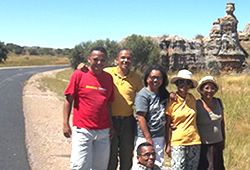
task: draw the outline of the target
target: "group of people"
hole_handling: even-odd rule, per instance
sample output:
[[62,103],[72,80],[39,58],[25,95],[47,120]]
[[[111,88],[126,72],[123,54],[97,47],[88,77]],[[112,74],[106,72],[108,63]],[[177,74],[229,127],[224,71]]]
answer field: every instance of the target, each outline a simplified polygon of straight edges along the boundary
[[[125,48],[120,50],[116,59],[118,66],[105,68],[107,57],[107,53],[104,47],[96,46],[91,49],[88,60],[90,66],[80,65],[77,70],[73,72],[68,86],[64,93],[66,97],[64,102],[63,117],[63,132],[65,137],[72,137],[72,150],[70,164],[71,170],[107,170],[116,170],[119,162],[119,166],[121,170],[138,169],[162,169],[164,160],[164,151],[172,158],[172,169],[224,169],[223,160],[223,151],[225,143],[225,135],[223,113],[223,106],[221,100],[213,96],[220,88],[212,76],[206,76],[198,83],[192,77],[192,73],[187,70],[180,70],[177,76],[171,79],[171,83],[175,84],[177,88],[177,92],[170,93],[165,89],[168,84],[168,79],[164,70],[158,65],[150,66],[146,71],[144,77],[144,88],[141,78],[137,74],[130,70],[133,60],[133,55],[131,50]],[[202,98],[196,100],[188,90],[196,87]],[[73,103],[73,127],[71,128],[69,120]]]

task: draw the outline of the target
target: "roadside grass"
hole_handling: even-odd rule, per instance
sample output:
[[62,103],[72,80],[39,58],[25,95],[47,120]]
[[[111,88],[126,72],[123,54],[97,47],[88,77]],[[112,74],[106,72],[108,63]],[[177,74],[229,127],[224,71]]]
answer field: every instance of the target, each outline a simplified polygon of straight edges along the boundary
[[57,73],[55,77],[43,77],[41,81],[41,84],[57,94],[60,100],[63,100],[64,98],[64,92],[68,84],[72,73],[73,73],[73,69],[66,69],[62,71]]
[[[250,150],[250,85],[250,75],[239,74],[235,75],[226,75],[214,76],[219,84],[219,90],[215,96],[221,98],[223,102],[224,107],[226,130],[226,147],[224,151],[224,158],[226,169],[231,170],[237,170],[248,169],[250,162],[249,152]],[[58,73],[55,78],[43,78],[41,82],[51,90],[57,93],[60,99],[64,99],[63,93],[67,86],[71,75],[73,71],[72,69],[67,69],[63,71]],[[209,74],[203,73],[194,74],[194,79],[199,80],[204,76]],[[201,97],[200,96],[196,89],[189,91],[197,98]],[[175,85],[169,84],[167,88],[170,91],[176,91]],[[166,155],[165,164],[166,166],[170,166],[170,160]],[[172,74],[168,76],[170,81],[170,79],[177,74]]]
[[0,67],[20,66],[27,66],[44,65],[60,65],[69,64],[69,60],[68,57],[64,56],[64,57],[55,56],[45,55],[38,56],[32,55],[9,55],[7,60],[2,63],[0,63]]

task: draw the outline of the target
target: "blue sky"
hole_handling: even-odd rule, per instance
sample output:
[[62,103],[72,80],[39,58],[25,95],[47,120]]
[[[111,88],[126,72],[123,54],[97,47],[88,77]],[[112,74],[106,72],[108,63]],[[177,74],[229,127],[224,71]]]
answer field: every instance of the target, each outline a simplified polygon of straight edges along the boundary
[[[132,34],[148,36],[160,36],[164,34],[169,35],[178,35],[184,38],[193,39],[198,33],[208,38],[212,23],[218,18],[223,18],[226,14],[225,9],[226,3],[232,1],[222,0],[123,0],[125,1],[117,0],[0,0],[0,14],[1,18],[0,25],[0,41],[7,43],[12,43],[24,46],[36,46],[58,48],[72,48],[79,43],[91,40],[92,41],[109,38],[111,40],[118,41]],[[238,27],[238,31],[242,31],[250,20],[250,0],[235,0],[235,15],[239,21]]]

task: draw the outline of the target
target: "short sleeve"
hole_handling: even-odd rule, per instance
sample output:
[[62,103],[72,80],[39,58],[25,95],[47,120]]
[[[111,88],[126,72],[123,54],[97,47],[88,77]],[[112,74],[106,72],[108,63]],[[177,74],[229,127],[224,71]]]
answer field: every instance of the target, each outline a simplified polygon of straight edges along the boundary
[[171,117],[172,109],[172,102],[168,102],[166,106],[165,111],[166,115],[170,115]]
[[148,108],[149,106],[147,98],[146,93],[142,92],[145,90],[143,89],[136,95],[135,102],[135,107],[136,113],[139,112],[148,112]]
[[71,76],[70,81],[64,93],[64,95],[70,95],[74,97],[75,98],[78,85],[77,84],[77,74],[78,70],[77,70],[73,72]]

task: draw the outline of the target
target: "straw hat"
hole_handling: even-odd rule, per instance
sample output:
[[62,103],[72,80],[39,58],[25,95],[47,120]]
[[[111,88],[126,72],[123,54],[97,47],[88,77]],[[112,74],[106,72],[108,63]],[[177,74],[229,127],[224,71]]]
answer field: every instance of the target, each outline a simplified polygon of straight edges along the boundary
[[215,79],[213,78],[215,77],[210,76],[206,76],[202,78],[199,82],[197,89],[198,92],[201,93],[201,89],[200,89],[203,84],[208,83],[213,83],[217,88],[216,92],[217,92],[219,88],[218,84],[217,84]]
[[177,75],[178,76],[176,76],[171,79],[171,83],[174,84],[175,84],[175,83],[178,79],[191,80],[193,84],[193,88],[197,87],[197,83],[198,84],[196,80],[192,79],[192,73],[189,71],[185,69],[181,70],[180,70]]

